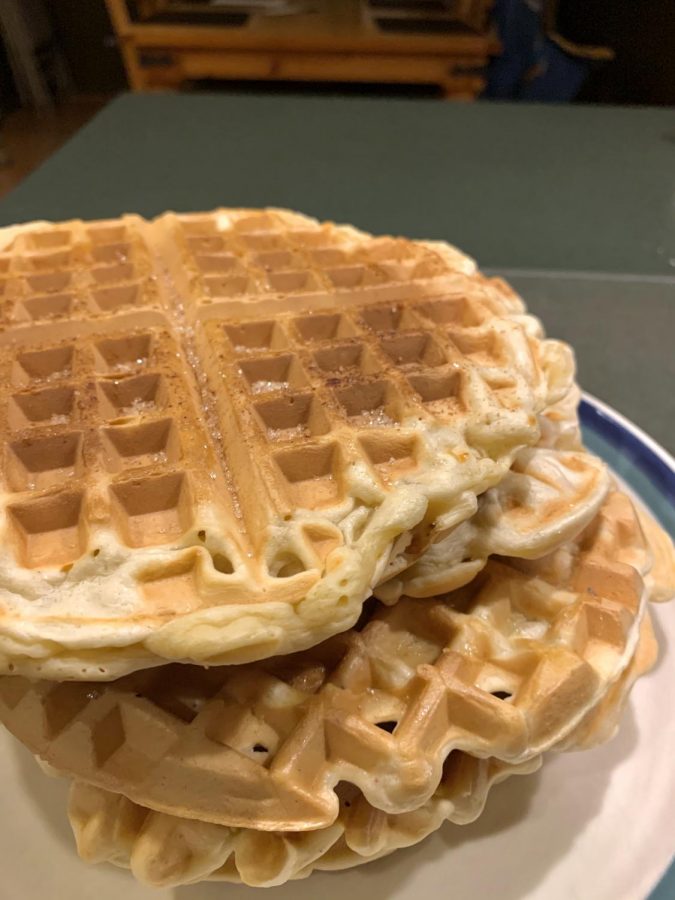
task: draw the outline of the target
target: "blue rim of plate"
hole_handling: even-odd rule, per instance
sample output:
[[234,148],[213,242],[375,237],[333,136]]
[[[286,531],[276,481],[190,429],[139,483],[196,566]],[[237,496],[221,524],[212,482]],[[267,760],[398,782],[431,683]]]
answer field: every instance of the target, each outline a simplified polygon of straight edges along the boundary
[[[675,540],[675,458],[647,434],[611,407],[588,393],[583,393],[579,409],[579,416],[586,446],[604,460],[635,492]],[[649,900],[671,900],[675,895],[675,858],[649,896]]]
[[595,397],[583,392],[579,410],[585,445],[607,462],[610,466],[635,492],[675,540],[675,458],[643,431],[611,407]]

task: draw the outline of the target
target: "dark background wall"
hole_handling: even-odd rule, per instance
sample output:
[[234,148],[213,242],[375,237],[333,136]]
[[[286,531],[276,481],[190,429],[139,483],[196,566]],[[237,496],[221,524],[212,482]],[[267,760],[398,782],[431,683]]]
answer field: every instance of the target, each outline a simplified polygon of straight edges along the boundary
[[[616,58],[611,62],[593,64],[577,98],[581,102],[675,105],[675,0],[558,0],[558,25],[560,32],[573,41],[606,44],[615,50]],[[56,40],[67,60],[75,91],[86,94],[111,94],[126,89],[126,80],[120,54],[103,0],[44,0],[52,21]],[[17,106],[17,99],[4,49],[0,45],[0,109],[6,112]]]
[[[604,10],[601,19],[602,40],[616,51],[615,61],[594,66],[579,95],[580,100],[608,103],[675,105],[675,0],[601,0]],[[562,21],[571,32],[593,31],[597,22],[597,3],[578,2],[569,7],[568,17],[574,13],[576,21],[564,22],[564,4],[561,13]]]
[[66,56],[76,91],[83,93],[112,93],[126,88],[126,77],[104,0],[47,0],[46,4],[53,22],[57,40]]

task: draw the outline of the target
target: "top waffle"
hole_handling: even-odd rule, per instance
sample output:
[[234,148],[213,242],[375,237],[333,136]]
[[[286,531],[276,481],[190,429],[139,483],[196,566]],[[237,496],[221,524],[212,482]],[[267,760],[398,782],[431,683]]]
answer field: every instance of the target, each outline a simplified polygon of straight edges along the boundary
[[301,649],[351,626],[391,557],[407,546],[410,558],[476,510],[476,496],[501,480],[519,449],[537,442],[537,413],[567,392],[572,375],[572,356],[564,345],[542,339],[539,326],[505,285],[481,277],[467,258],[447,246],[381,238],[285,212],[229,210],[206,215],[165,215],[150,223],[133,216],[102,223],[33,224],[0,231],[2,442],[0,601],[0,669],[63,679],[104,679],[169,659],[213,664],[240,662]]

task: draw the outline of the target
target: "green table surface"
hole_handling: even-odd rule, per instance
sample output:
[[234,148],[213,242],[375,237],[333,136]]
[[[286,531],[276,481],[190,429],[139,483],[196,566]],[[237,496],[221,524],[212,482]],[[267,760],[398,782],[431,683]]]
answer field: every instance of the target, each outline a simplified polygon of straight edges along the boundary
[[[0,225],[40,218],[52,219],[109,217],[131,210],[149,216],[170,208],[186,211],[224,206],[285,206],[379,232],[449,240],[475,256],[483,267],[507,276],[545,323],[549,333],[570,341],[576,348],[582,385],[617,408],[670,449],[675,450],[675,131],[675,112],[668,110],[493,104],[458,105],[436,101],[216,95],[126,95],[118,98],[0,204]],[[675,897],[675,873],[672,869],[653,897]]]
[[482,266],[508,275],[553,335],[564,337],[576,347],[583,386],[619,409],[671,450],[675,449],[675,355],[671,349],[675,331],[675,112],[668,110],[489,104],[458,105],[441,101],[326,97],[156,94],[120,96],[0,204],[0,225],[34,219],[97,218],[133,211],[152,216],[167,209],[198,210],[221,206],[286,206],[325,218],[351,222],[371,231],[450,240],[476,257]]
[[122,96],[110,104],[90,124],[0,205],[0,224],[33,218],[96,217],[134,210],[147,215],[168,209],[204,209],[219,205],[285,205],[325,218],[356,223],[370,230],[453,240],[488,266],[606,271],[675,275],[675,113],[669,110],[497,104],[462,105],[430,100],[165,94]]

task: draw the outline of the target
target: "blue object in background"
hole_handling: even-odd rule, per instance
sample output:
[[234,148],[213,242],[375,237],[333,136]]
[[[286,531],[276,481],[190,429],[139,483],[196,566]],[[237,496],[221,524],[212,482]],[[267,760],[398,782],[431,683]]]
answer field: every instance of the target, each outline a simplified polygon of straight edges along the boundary
[[545,34],[542,23],[542,0],[496,0],[492,14],[502,46],[502,53],[491,62],[484,97],[491,99],[512,99],[547,102],[569,102],[576,97],[590,70],[589,62],[564,52],[558,45]]

